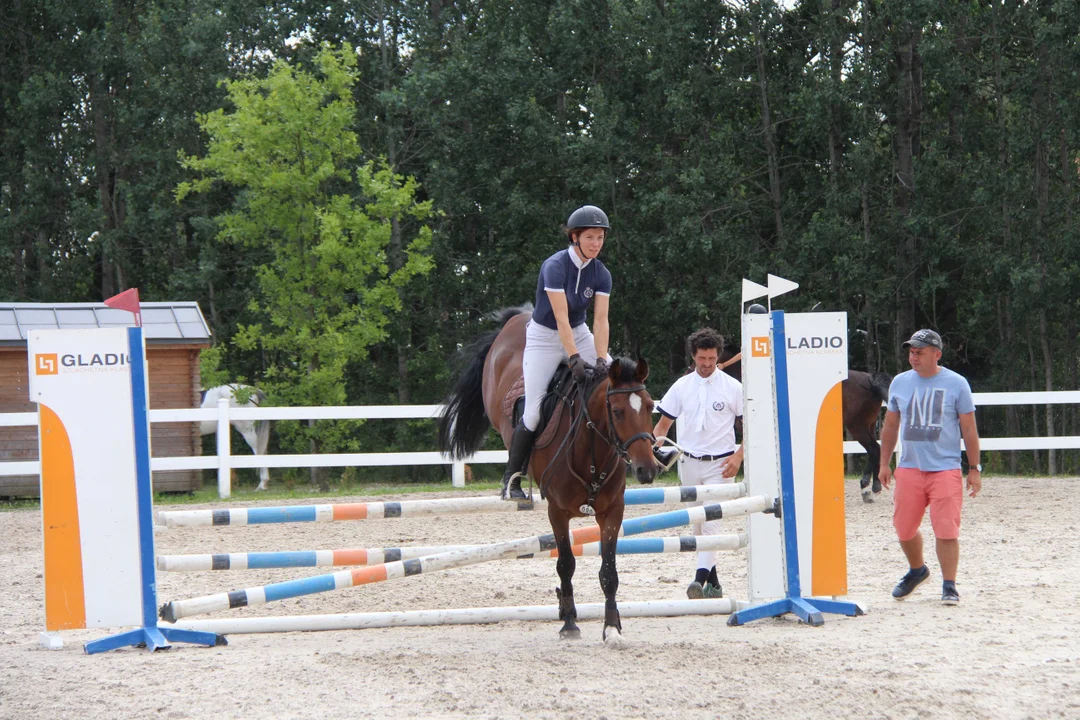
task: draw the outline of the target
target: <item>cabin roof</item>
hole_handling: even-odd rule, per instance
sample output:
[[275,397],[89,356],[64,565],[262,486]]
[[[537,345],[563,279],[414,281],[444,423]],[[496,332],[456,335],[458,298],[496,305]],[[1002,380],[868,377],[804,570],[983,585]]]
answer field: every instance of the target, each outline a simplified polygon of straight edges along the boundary
[[[131,312],[107,307],[102,303],[0,303],[0,347],[15,347],[26,346],[29,331],[37,329],[78,329],[128,327],[134,326],[134,316]],[[148,344],[209,345],[212,334],[196,301],[140,303],[144,335]]]

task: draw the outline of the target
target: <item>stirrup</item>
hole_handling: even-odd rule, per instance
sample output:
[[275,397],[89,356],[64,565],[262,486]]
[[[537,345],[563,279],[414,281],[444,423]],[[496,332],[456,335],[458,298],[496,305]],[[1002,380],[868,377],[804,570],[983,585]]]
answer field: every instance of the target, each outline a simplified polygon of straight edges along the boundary
[[[527,495],[521,487],[520,483],[521,479],[528,477],[525,472],[514,472],[503,486],[501,493],[501,499],[505,501],[523,503],[532,501],[531,493]],[[517,492],[520,493],[520,497],[515,497],[512,492],[515,481],[518,483]]]

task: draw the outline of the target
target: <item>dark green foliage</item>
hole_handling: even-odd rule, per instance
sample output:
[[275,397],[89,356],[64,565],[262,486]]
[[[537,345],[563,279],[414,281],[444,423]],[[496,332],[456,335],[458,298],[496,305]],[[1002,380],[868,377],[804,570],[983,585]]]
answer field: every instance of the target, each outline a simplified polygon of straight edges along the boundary
[[[356,133],[363,163],[384,160],[396,174],[417,178],[417,199],[433,201],[432,271],[396,288],[402,309],[388,320],[387,338],[345,372],[344,396],[355,404],[437,403],[452,383],[455,350],[486,329],[486,312],[532,300],[539,261],[564,244],[559,226],[575,206],[594,202],[608,211],[614,227],[602,258],[613,271],[612,347],[652,360],[651,390],[662,391],[686,366],[684,337],[704,323],[737,337],[739,279],[775,272],[803,285],[783,306],[796,311],[816,308],[849,312],[853,367],[896,372],[906,366],[898,344],[917,327],[935,326],[947,340],[946,363],[969,376],[976,391],[1076,388],[1080,239],[1077,226],[1080,150],[1080,4],[1058,0],[951,2],[936,0],[727,0],[459,0],[266,3],[183,0],[52,2],[14,0],[0,42],[0,254],[0,295],[9,300],[94,300],[133,285],[148,299],[198,299],[212,324],[223,369],[257,384],[267,371],[265,357],[232,343],[238,327],[264,322],[249,302],[269,253],[218,242],[219,218],[245,203],[235,188],[218,188],[178,205],[172,198],[177,183],[192,179],[177,158],[206,152],[195,114],[227,107],[220,81],[265,76],[275,58],[311,63],[322,42],[357,48]],[[1076,411],[1062,407],[979,411],[988,434],[1078,434]],[[366,423],[350,442],[364,451],[432,448],[432,423]],[[396,229],[387,252],[391,271],[399,268],[419,224],[404,220]],[[1047,471],[1047,453],[1026,454],[1028,469]]]

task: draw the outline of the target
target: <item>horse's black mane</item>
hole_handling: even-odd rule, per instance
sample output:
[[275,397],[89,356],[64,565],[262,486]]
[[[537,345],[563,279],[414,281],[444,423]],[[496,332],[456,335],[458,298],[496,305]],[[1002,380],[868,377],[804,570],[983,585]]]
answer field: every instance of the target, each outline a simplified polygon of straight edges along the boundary
[[502,308],[489,314],[487,318],[495,322],[497,326],[501,328],[512,318],[518,315],[533,312],[534,308],[533,303],[526,303],[519,306]]

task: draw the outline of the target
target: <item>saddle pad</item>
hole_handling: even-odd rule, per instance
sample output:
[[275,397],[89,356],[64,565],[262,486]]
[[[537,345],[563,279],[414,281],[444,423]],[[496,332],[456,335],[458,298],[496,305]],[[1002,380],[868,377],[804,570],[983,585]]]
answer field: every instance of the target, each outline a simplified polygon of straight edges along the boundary
[[[550,402],[543,402],[538,432],[534,442],[533,449],[545,449],[551,442],[559,425],[565,402],[563,398],[559,398],[558,402],[549,410]],[[513,421],[514,417],[515,406],[520,399],[524,397],[524,379],[522,375],[514,382],[504,398],[502,405],[502,410],[505,417]]]

